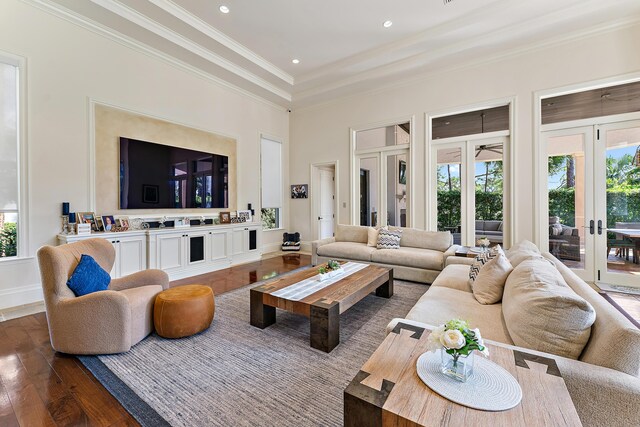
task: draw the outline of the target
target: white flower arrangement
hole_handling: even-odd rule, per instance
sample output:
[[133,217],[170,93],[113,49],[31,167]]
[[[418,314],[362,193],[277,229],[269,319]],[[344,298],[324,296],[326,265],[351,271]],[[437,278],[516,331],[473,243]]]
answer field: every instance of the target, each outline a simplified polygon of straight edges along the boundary
[[491,243],[489,238],[485,236],[477,240],[476,244],[477,244],[481,247],[488,247],[490,244]]
[[428,338],[428,351],[433,352],[441,349],[445,351],[453,357],[457,362],[458,356],[467,356],[475,350],[477,350],[486,357],[489,357],[489,350],[484,344],[479,328],[470,329],[468,322],[458,319],[453,319],[434,329],[430,334]]

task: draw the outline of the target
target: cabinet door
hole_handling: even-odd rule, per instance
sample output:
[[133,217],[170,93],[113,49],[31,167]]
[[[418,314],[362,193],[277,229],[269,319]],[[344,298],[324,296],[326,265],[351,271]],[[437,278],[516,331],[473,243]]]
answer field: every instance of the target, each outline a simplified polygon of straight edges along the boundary
[[184,266],[185,258],[184,239],[183,234],[179,233],[173,234],[159,235],[157,238],[157,255],[158,261],[157,265],[159,269],[166,270],[180,269]]
[[146,267],[146,241],[144,237],[127,238],[119,239],[117,244],[118,250],[117,262],[119,266],[119,277],[121,277],[144,270]]
[[247,252],[248,234],[247,229],[243,228],[237,228],[233,230],[233,255],[239,255],[243,254]]
[[188,254],[187,259],[187,263],[190,265],[195,264],[202,263],[206,262],[207,257],[206,256],[206,242],[207,232],[198,232],[196,233],[190,233],[185,236],[187,247]]
[[119,269],[119,261],[118,263],[119,255],[119,247],[116,239],[107,239],[112,245],[114,247],[115,253],[114,263],[112,268],[110,272],[110,276],[113,278],[117,278],[121,277],[121,275]]
[[210,232],[210,260],[215,261],[224,260],[230,256],[229,246],[230,242],[230,232],[226,231],[216,231]]

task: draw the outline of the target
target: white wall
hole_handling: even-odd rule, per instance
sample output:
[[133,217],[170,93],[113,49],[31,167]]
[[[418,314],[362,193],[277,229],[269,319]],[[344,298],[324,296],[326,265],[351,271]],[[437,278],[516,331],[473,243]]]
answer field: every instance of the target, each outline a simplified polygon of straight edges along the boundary
[[[60,202],[69,200],[72,211],[92,210],[89,199],[89,98],[149,115],[236,138],[238,142],[238,205],[244,208],[249,201],[258,209],[260,204],[259,163],[259,133],[263,132],[284,141],[284,186],[288,184],[288,147],[289,117],[285,109],[266,103],[123,45],[18,0],[3,0],[0,6],[0,50],[26,58],[28,71],[27,88],[29,162],[29,256],[33,257],[42,244],[55,244],[54,236],[60,230]],[[34,301],[39,298],[39,274],[35,258],[21,261],[0,261],[0,308]],[[264,244],[281,242],[281,232],[264,233]],[[288,199],[285,199],[284,213],[285,225],[289,217]]]
[[[516,154],[515,167],[515,240],[533,239],[533,113],[532,106],[535,91],[595,80],[640,71],[640,56],[637,49],[637,42],[640,38],[640,26],[637,25],[564,43],[528,51],[488,63],[431,74],[407,84],[384,90],[334,100],[328,103],[295,110],[291,119],[291,180],[298,181],[308,180],[309,162],[340,161],[339,180],[338,223],[350,224],[350,153],[349,128],[363,128],[368,123],[380,123],[400,117],[415,116],[415,163],[410,171],[415,175],[415,227],[425,227],[425,131],[424,114],[504,98],[516,96],[515,139]],[[309,237],[309,207],[308,203],[297,203],[293,208],[291,228]]]

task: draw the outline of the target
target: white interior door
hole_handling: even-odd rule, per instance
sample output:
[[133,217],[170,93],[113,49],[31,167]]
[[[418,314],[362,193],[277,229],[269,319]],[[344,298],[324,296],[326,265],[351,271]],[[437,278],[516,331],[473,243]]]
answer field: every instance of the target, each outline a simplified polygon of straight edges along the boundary
[[318,238],[321,239],[334,236],[335,212],[335,172],[333,169],[325,168],[319,170],[318,188],[319,192],[318,219]]
[[640,168],[637,157],[640,147],[640,121],[628,121],[598,126],[595,130],[595,166],[596,250],[596,270],[597,280],[607,284],[640,287],[640,192]]

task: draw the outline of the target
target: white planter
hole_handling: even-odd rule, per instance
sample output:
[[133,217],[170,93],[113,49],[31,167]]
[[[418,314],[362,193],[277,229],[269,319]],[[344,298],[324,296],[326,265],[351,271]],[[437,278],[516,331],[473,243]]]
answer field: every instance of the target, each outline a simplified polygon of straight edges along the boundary
[[324,281],[337,276],[343,273],[344,272],[344,268],[338,268],[340,269],[330,271],[324,274],[320,273],[319,276],[320,281]]

